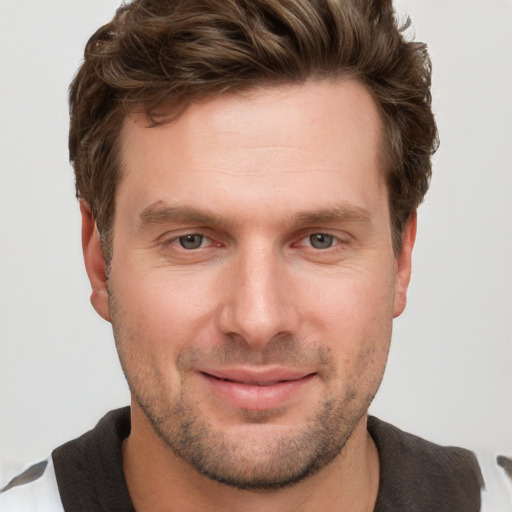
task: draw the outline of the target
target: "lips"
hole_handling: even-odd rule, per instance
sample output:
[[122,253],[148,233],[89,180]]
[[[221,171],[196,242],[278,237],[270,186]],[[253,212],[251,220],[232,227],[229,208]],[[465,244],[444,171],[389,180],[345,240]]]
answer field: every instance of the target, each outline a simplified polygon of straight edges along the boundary
[[[300,379],[294,379],[272,380],[269,381],[263,380],[240,381],[234,379],[222,378],[218,380],[221,380],[227,382],[237,383],[252,386],[267,386],[281,383],[286,382],[290,382],[296,380]],[[217,378],[219,377],[212,376],[211,377]]]
[[236,408],[254,410],[269,410],[284,406],[298,396],[312,380],[315,374],[302,371],[283,368],[256,370],[249,369],[203,370],[198,373],[217,398]]

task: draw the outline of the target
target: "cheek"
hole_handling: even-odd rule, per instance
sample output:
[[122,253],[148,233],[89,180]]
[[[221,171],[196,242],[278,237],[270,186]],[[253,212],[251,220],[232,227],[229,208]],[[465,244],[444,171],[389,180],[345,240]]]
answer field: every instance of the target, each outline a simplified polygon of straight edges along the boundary
[[[153,269],[140,274],[125,268],[124,272],[112,272],[110,287],[115,298],[114,313],[114,323],[119,324],[121,341],[138,344],[141,350],[152,353],[155,360],[162,361],[175,358],[176,354],[192,341],[198,339],[208,323],[214,305],[211,299],[212,293],[206,281],[198,276],[179,275],[171,269]],[[123,280],[122,276],[129,276]]]
[[314,322],[321,328],[332,331],[337,330],[340,336],[348,334],[371,338],[370,331],[378,332],[388,329],[393,316],[394,298],[392,272],[370,272],[369,270],[345,269],[338,273],[324,276],[317,275],[306,281],[299,284],[295,292],[302,304],[303,317]]
[[118,354],[131,390],[140,397],[149,390],[157,395],[167,389],[180,389],[180,377],[175,370],[176,358],[188,338],[186,325],[191,324],[182,317],[187,311],[182,301],[173,300],[173,295],[161,281],[156,283],[149,279],[134,279],[120,280],[120,274],[113,273],[110,280],[111,303],[111,314]]
[[307,301],[308,307],[304,308],[303,316],[310,339],[319,339],[328,345],[337,362],[339,372],[354,383],[363,379],[380,379],[386,363],[391,338],[394,296],[391,273],[386,277],[378,279],[368,272],[355,272],[336,279],[315,280],[309,283],[310,294],[302,295],[303,301]]

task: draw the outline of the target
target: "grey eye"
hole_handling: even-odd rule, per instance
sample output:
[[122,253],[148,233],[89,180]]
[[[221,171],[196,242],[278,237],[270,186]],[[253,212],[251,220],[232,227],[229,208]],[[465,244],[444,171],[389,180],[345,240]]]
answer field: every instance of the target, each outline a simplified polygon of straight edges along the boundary
[[190,234],[179,237],[179,242],[181,246],[185,249],[190,250],[197,249],[201,247],[203,240],[203,235],[195,234]]
[[333,244],[335,238],[331,235],[320,233],[315,233],[309,237],[310,242],[312,247],[316,249],[325,249],[330,248]]

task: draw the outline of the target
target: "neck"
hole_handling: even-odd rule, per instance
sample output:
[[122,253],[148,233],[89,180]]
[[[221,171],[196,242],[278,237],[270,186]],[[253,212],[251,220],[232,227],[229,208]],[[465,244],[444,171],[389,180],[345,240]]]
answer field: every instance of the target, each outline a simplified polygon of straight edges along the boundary
[[235,489],[205,477],[180,458],[176,456],[157,435],[140,410],[132,406],[132,427],[130,436],[123,443],[123,467],[129,492],[135,508],[138,512],[167,512],[171,511],[190,512],[210,512],[225,511],[250,512],[264,510],[271,512],[311,512],[329,510],[349,510],[353,512],[373,511],[378,492],[379,464],[377,449],[366,428],[366,416],[359,422],[340,454],[329,464],[314,475],[292,486],[277,490],[265,491],[251,491]]

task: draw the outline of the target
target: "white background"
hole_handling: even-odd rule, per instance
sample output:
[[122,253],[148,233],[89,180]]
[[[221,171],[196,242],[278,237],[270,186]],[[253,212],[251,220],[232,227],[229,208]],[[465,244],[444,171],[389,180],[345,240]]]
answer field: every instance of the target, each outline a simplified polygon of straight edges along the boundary
[[[441,443],[463,445],[482,450],[512,450],[512,6],[511,0],[402,0],[397,3],[398,11],[411,14],[418,40],[428,41],[434,64],[434,105],[442,143],[434,162],[434,179],[425,204],[420,208],[419,227],[408,310],[396,323],[387,375],[371,411],[405,429]],[[98,318],[89,303],[89,287],[81,259],[79,215],[67,153],[67,87],[79,63],[86,40],[99,25],[109,20],[119,0],[0,0],[0,437],[0,457],[6,476],[14,468],[47,455],[53,448],[91,428],[105,411],[128,403],[128,392],[117,360],[110,325]]]

